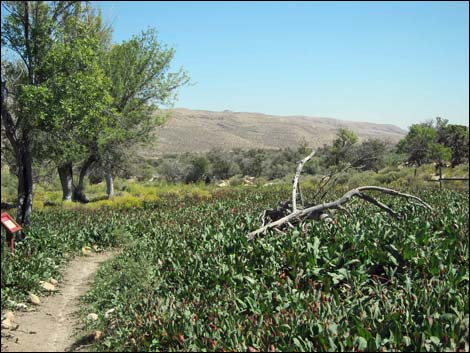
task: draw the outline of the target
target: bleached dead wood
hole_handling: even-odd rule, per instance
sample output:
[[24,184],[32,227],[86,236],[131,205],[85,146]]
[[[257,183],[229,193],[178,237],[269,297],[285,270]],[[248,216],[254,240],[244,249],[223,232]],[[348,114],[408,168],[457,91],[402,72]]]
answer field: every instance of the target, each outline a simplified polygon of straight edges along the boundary
[[[297,192],[298,189],[301,196],[300,186],[299,181],[301,172],[305,163],[309,160],[315,155],[316,151],[314,149],[311,154],[306,157],[302,160],[300,162],[297,168],[297,171],[293,182],[292,201],[293,212],[297,212],[297,196],[298,190]],[[303,203],[303,199],[301,195],[302,204]]]
[[[262,227],[248,234],[247,238],[252,241],[258,235],[262,234],[271,229],[279,230],[278,227],[287,225],[291,227],[296,224],[308,219],[318,219],[321,214],[330,209],[335,209],[345,211],[344,205],[350,201],[353,197],[357,197],[378,207],[392,216],[397,219],[401,219],[402,215],[395,211],[390,207],[381,202],[365,192],[377,192],[416,201],[418,205],[430,210],[433,208],[421,199],[413,195],[382,187],[374,186],[364,186],[353,189],[344,194],[341,198],[333,201],[316,205],[311,205],[303,209],[297,209],[297,192],[299,185],[300,174],[304,165],[315,154],[315,150],[308,156],[301,161],[300,160],[293,183],[292,202],[292,208],[288,201],[280,204],[276,209],[269,210],[265,210],[263,214],[263,223]],[[273,221],[265,225],[266,216],[267,216]]]

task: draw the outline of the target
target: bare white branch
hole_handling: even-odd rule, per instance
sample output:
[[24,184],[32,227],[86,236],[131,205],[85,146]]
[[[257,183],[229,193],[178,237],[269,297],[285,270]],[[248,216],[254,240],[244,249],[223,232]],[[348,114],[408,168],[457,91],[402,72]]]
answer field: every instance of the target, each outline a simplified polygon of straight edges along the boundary
[[301,190],[300,189],[299,181],[301,172],[305,163],[309,160],[315,155],[316,151],[314,150],[313,150],[310,155],[309,155],[299,162],[299,164],[297,168],[297,170],[293,183],[292,198],[292,202],[293,212],[297,212],[297,189]]
[[[318,219],[320,214],[329,209],[337,209],[351,214],[342,206],[350,201],[354,197],[359,198],[376,206],[385,211],[396,219],[402,219],[401,215],[385,204],[365,193],[371,191],[412,200],[418,205],[427,209],[432,210],[431,206],[416,196],[387,188],[375,186],[364,186],[353,189],[344,194],[341,198],[331,202],[314,205],[300,209],[297,208],[297,198],[300,191],[300,175],[305,164],[309,160],[314,156],[316,151],[312,151],[310,155],[301,160],[299,163],[293,183],[292,194],[292,210],[288,201],[281,203],[277,208],[264,211],[262,217],[262,227],[246,235],[249,240],[253,240],[257,235],[262,234],[271,228],[280,233],[279,226],[287,226],[291,228],[305,220],[312,219]],[[323,190],[330,182],[335,180],[335,175],[329,175],[327,179],[322,178],[319,187],[320,189],[315,196],[322,192]],[[349,164],[340,172],[343,172],[352,166]],[[270,218],[271,222],[265,225],[267,218]],[[302,207],[303,205],[303,197],[301,196]]]

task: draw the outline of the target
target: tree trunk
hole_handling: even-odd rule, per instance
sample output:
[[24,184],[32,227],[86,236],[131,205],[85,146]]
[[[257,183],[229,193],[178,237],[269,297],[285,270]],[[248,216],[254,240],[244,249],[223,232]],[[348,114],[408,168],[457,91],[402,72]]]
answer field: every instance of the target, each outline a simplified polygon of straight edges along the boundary
[[[31,219],[33,196],[33,187],[32,164],[32,157],[27,136],[18,150],[17,160],[18,162],[18,193],[17,214],[16,221],[24,227],[28,227],[31,223]],[[20,231],[16,233],[16,239],[20,240],[24,239],[24,234]]]
[[80,172],[78,185],[74,191],[74,193],[73,198],[78,201],[85,203],[89,202],[89,201],[84,192],[84,184],[85,178],[88,173],[89,170],[92,165],[96,160],[95,156],[93,155],[92,155],[85,161],[81,168]]
[[[16,221],[23,226],[30,226],[32,209],[33,193],[32,160],[29,139],[29,131],[25,128],[22,134],[19,134],[15,123],[10,112],[8,111],[6,102],[8,94],[5,80],[1,80],[1,115],[5,133],[14,151],[17,165],[18,191],[17,216]],[[21,231],[16,233],[18,239],[22,239],[23,235]]]
[[69,162],[61,165],[58,167],[58,171],[60,178],[61,183],[63,192],[63,200],[66,201],[72,201],[72,200],[74,193],[75,188],[73,182],[73,178],[72,163]]
[[113,195],[114,197],[114,185],[112,173],[111,169],[107,169],[105,173],[106,185],[106,190],[108,198],[111,198]]
[[443,165],[439,164],[439,189],[442,190],[442,166]]

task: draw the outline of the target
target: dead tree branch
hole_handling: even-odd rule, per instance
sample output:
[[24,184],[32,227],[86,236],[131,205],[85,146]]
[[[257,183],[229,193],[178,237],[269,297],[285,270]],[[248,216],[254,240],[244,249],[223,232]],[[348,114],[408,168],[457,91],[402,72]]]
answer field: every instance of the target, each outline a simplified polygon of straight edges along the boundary
[[[344,194],[342,197],[334,201],[315,205],[308,205],[303,209],[303,198],[301,210],[297,206],[298,191],[300,188],[299,182],[301,172],[305,163],[315,155],[315,151],[300,161],[293,181],[292,202],[286,201],[280,204],[274,209],[268,209],[263,212],[262,219],[262,227],[248,234],[247,238],[251,240],[255,239],[257,235],[263,234],[270,229],[281,231],[281,227],[286,228],[293,227],[305,220],[312,219],[320,220],[320,215],[327,210],[332,209],[348,212],[343,205],[351,201],[353,197],[359,198],[376,206],[398,220],[402,218],[401,214],[395,211],[390,207],[365,192],[377,192],[416,201],[418,205],[432,211],[431,206],[416,196],[387,188],[375,186],[364,186],[353,189]],[[335,179],[331,174],[325,182],[323,178],[320,182],[319,190],[315,196],[318,196],[331,181]],[[342,172],[352,166],[349,164]],[[265,222],[269,218],[271,222]]]
[[[306,157],[302,160],[300,162],[297,168],[297,171],[293,182],[292,201],[292,207],[293,212],[297,212],[297,190],[298,188],[300,193],[300,188],[299,181],[301,172],[305,163],[309,160],[315,155],[316,151],[314,149],[311,154]],[[302,197],[301,195],[301,199],[303,203]]]
[[432,210],[431,206],[419,198],[413,195],[399,192],[395,190],[376,186],[363,186],[351,190],[344,194],[340,199],[330,202],[312,206],[304,209],[289,213],[283,217],[272,222],[248,234],[247,239],[252,240],[258,235],[264,233],[268,230],[280,226],[289,222],[296,224],[305,219],[317,218],[320,214],[329,209],[343,209],[343,205],[349,202],[353,197],[357,197],[371,203],[390,214],[397,219],[401,219],[401,215],[394,211],[388,206],[366,194],[363,192],[370,191],[376,191],[381,193],[415,200],[421,206],[427,209]]

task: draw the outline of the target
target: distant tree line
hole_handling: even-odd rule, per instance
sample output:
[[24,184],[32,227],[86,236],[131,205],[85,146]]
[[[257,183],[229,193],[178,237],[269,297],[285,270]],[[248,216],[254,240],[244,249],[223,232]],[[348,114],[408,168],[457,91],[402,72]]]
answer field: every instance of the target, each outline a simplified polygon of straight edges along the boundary
[[[430,122],[412,125],[407,135],[396,145],[373,137],[360,142],[354,132],[344,128],[338,129],[336,137],[331,143],[317,149],[316,154],[304,167],[303,174],[325,174],[348,166],[363,170],[368,170],[377,172],[384,167],[404,163],[411,165],[419,165],[433,162],[437,165],[443,165],[446,161],[452,166],[467,162],[469,158],[469,131],[467,126],[448,124],[447,120],[437,118],[435,122]],[[206,153],[186,153],[178,155],[163,156],[148,171],[152,176],[157,176],[168,182],[181,182],[185,183],[210,182],[232,178],[238,176],[262,177],[268,180],[281,179],[294,173],[298,162],[312,151],[305,140],[298,147],[274,150],[258,149],[251,149],[247,150],[237,149],[226,151],[219,149],[214,149]]]
[[406,137],[399,142],[398,147],[398,151],[406,154],[408,163],[419,166],[425,163],[434,162],[438,164],[442,164],[448,160],[452,167],[468,161],[469,157],[469,126],[449,124],[447,120],[439,117],[434,120],[423,123],[412,125]]
[[[227,179],[237,176],[249,176],[257,178],[261,177],[269,180],[280,179],[293,174],[299,161],[311,152],[307,142],[303,141],[297,147],[274,150],[260,149],[243,150],[238,148],[230,151],[225,151],[221,149],[214,149],[206,153],[188,153],[177,155],[165,156],[161,158],[156,166],[155,170],[160,177],[169,182],[183,182],[187,183],[204,182],[209,182]],[[372,170],[377,171],[385,166],[387,155],[393,152],[393,145],[376,139],[368,139],[359,144],[357,136],[353,132],[346,129],[339,129],[335,139],[331,145],[325,145],[317,150],[316,156],[304,168],[304,174],[315,174],[324,173],[333,168],[338,168],[348,163],[363,170]]]

